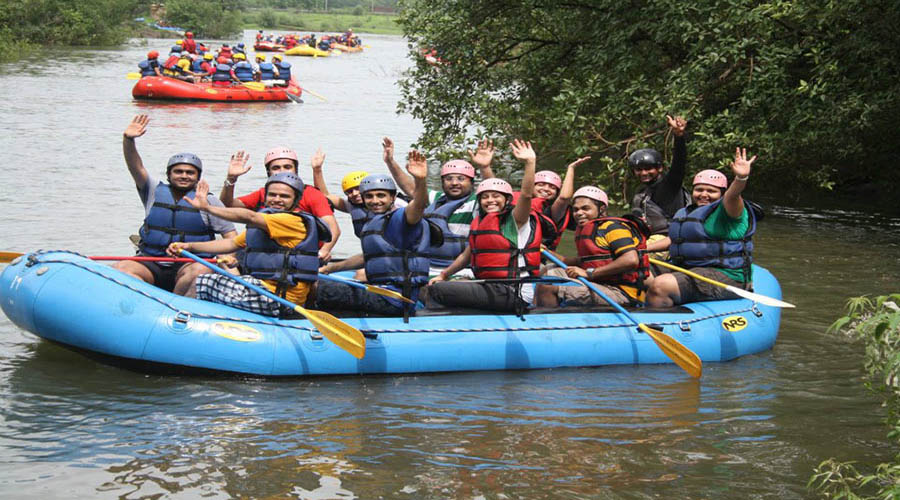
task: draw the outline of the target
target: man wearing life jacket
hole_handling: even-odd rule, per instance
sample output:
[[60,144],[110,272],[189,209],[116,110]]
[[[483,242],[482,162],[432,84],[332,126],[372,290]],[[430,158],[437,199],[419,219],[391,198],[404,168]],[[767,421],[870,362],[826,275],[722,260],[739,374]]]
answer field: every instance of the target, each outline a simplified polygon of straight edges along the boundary
[[263,30],[259,30],[257,34],[255,35],[255,39],[257,43],[264,39]]
[[162,71],[163,75],[173,77],[178,76],[176,66],[181,57],[182,49],[180,45],[171,46],[170,52],[166,60],[162,65]]
[[[193,242],[214,240],[216,232],[226,238],[237,235],[232,223],[198,211],[185,200],[193,196],[202,171],[202,162],[196,155],[189,153],[176,154],[169,159],[167,166],[167,183],[159,182],[148,173],[136,148],[135,139],[145,134],[149,119],[147,115],[137,115],[123,133],[123,151],[126,163],[145,209],[145,219],[140,231],[139,254],[143,256],[164,257],[169,244],[173,242]],[[134,277],[163,289],[182,295],[187,293],[194,278],[209,271],[199,263],[179,264],[155,262],[119,261],[113,267]],[[210,197],[209,204],[221,205],[215,198]]]
[[299,45],[299,43],[296,38],[292,35],[287,35],[284,39],[283,43],[285,47],[285,49],[290,49]]
[[266,61],[265,56],[261,54],[257,54],[258,70],[258,78],[262,81],[270,81],[278,78],[278,71],[274,64]]
[[[620,305],[638,305],[644,303],[646,292],[645,280],[649,277],[649,261],[646,254],[646,238],[649,234],[649,229],[641,219],[631,214],[619,218],[607,216],[608,197],[605,192],[594,186],[585,186],[575,192],[573,198],[573,215],[577,224],[575,240],[578,257],[566,257],[556,255],[568,265],[568,269],[556,268],[550,269],[545,275],[576,279],[582,277],[592,282],[611,299]],[[606,301],[586,286],[558,286],[540,284],[537,289],[537,304],[541,306],[576,305],[604,305]]]
[[176,74],[173,78],[192,83],[196,83],[199,77],[191,70],[192,62],[191,55],[184,51],[176,64],[175,69]]
[[[265,185],[266,200],[264,209],[260,211],[212,206],[206,201],[209,187],[204,180],[197,189],[197,197],[188,200],[196,209],[233,222],[247,224],[247,230],[233,238],[204,242],[172,243],[167,250],[170,256],[178,256],[181,249],[212,254],[229,253],[244,249],[241,268],[246,274],[243,279],[301,306],[305,303],[311,286],[317,279],[319,263],[318,248],[320,241],[330,241],[330,234],[324,224],[314,216],[295,210],[305,186],[296,173],[282,172],[269,177]],[[198,277],[189,296],[230,306],[268,316],[280,316],[281,308],[278,302],[236,283],[228,277],[217,274],[205,274]]]
[[[486,309],[499,312],[521,312],[531,301],[534,289],[530,286],[522,287],[518,279],[531,276],[538,277],[540,266],[541,226],[530,204],[534,194],[534,177],[536,156],[531,144],[517,139],[511,145],[513,156],[526,164],[518,204],[512,205],[513,190],[509,183],[499,178],[490,178],[481,182],[476,191],[480,214],[471,224],[468,245],[462,254],[429,283],[428,300],[450,307],[464,307]],[[452,275],[470,265],[476,279],[501,280],[506,282],[471,283],[465,280],[447,281]]]
[[291,65],[288,61],[283,61],[283,56],[280,54],[276,54],[272,56],[273,64],[277,70],[276,72],[277,78],[282,81],[285,86],[289,84],[291,80]]
[[182,46],[183,50],[192,54],[196,54],[196,43],[193,37],[193,32],[187,31],[184,36],[186,36],[182,42]]
[[232,68],[230,63],[231,61],[223,56],[220,56],[215,67],[215,70],[212,76],[212,82],[213,86],[222,87],[226,87],[231,86],[232,78]]
[[159,54],[156,50],[152,50],[147,53],[147,58],[145,61],[141,61],[138,65],[140,70],[141,77],[150,76],[162,76],[160,68],[160,64],[158,60]]
[[239,53],[244,55],[246,59],[245,45],[242,41],[234,47],[233,51],[236,55],[237,54]]
[[220,49],[218,55],[220,57],[224,57],[230,60],[231,60],[233,56],[233,52],[228,44],[223,44]]
[[[671,260],[674,264],[688,268],[695,273],[725,284],[745,289],[752,289],[752,237],[755,232],[757,217],[754,207],[743,199],[742,193],[746,186],[755,156],[748,159],[745,149],[737,148],[731,167],[734,177],[729,186],[725,175],[715,170],[705,170],[698,173],[693,180],[692,204],[678,211],[669,226],[668,247]],[[652,281],[646,302],[652,307],[668,307],[689,302],[738,298],[725,289],[692,278],[680,272],[659,274]]]
[[[396,185],[390,176],[382,174],[369,175],[362,180],[360,188],[367,209],[376,215],[364,225],[361,235],[362,253],[339,262],[332,262],[321,268],[319,272],[328,273],[364,267],[368,282],[402,293],[404,297],[416,301],[420,288],[428,282],[429,260],[424,254],[430,245],[432,237],[441,237],[438,231],[432,231],[424,216],[427,198],[426,180],[427,176],[427,164],[424,156],[416,151],[411,151],[408,158],[407,171],[414,177],[415,187],[412,201],[405,207],[393,208],[397,194]],[[343,284],[322,280],[317,286],[317,307],[321,309],[350,309],[391,316],[408,315],[409,309],[405,303]]]
[[677,211],[690,203],[690,197],[683,187],[687,154],[684,134],[687,122],[680,116],[674,117],[667,115],[667,121],[674,138],[674,146],[671,168],[666,172],[662,156],[658,151],[649,148],[636,150],[628,158],[629,167],[641,183],[632,200],[631,207],[634,214],[644,218],[649,226],[653,235],[665,235],[668,227],[668,222]]
[[242,53],[238,52],[234,54],[233,58],[235,62],[231,72],[234,81],[239,82],[249,82],[254,80],[254,73],[252,65],[246,61],[246,56]]
[[[264,207],[265,189],[261,188],[251,193],[238,198],[234,198],[234,186],[238,178],[250,170],[249,162],[249,155],[242,151],[238,151],[232,156],[224,185],[220,194],[220,199],[225,206],[258,210]],[[331,241],[323,244],[319,251],[320,258],[326,262],[331,259],[331,250],[336,244],[341,233],[332,209],[324,195],[313,186],[305,185],[302,195],[297,206],[297,210],[309,213],[324,221],[327,226],[332,237]],[[277,173],[287,171],[298,175],[298,156],[294,150],[283,146],[279,146],[269,150],[264,157],[267,178]],[[314,168],[324,162],[325,154],[319,148],[310,160]]]

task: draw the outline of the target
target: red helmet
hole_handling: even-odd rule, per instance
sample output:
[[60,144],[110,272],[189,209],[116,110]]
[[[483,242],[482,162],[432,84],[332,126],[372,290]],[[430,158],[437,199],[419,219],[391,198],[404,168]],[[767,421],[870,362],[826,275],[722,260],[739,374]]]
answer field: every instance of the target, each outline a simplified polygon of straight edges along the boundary
[[507,181],[497,178],[489,178],[480,183],[476,191],[476,196],[480,196],[483,192],[490,191],[496,191],[512,197],[513,192],[512,187]]
[[440,176],[442,177],[449,174],[460,174],[468,177],[474,180],[475,174],[475,169],[470,163],[464,160],[457,159],[455,160],[451,160],[443,164],[440,171]]
[[159,57],[159,55],[158,51],[154,50],[152,50],[147,53],[147,58],[150,59],[154,59]]
[[185,37],[190,38],[194,37],[193,36],[193,33],[189,31],[185,33]]
[[552,171],[548,170],[543,170],[536,173],[534,179],[534,183],[541,182],[549,184],[554,185],[557,189],[561,189],[562,184],[562,180],[558,174]]
[[294,161],[295,165],[299,163],[297,154],[294,150],[283,146],[279,146],[269,150],[266,154],[264,160],[264,165],[268,166],[268,164],[275,160],[282,159],[289,159]]
[[220,56],[217,60],[217,63],[220,64],[229,64],[229,60],[228,58],[224,56]]
[[692,185],[703,184],[709,185],[723,189],[727,189],[728,185],[728,181],[724,174],[716,170],[708,169],[700,172],[695,175]]

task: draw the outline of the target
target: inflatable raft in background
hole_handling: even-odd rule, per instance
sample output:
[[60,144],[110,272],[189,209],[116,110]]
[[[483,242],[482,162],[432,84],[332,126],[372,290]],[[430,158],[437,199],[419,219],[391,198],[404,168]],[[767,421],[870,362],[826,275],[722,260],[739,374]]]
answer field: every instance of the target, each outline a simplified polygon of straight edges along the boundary
[[283,52],[285,48],[284,45],[266,41],[262,41],[254,43],[254,50],[258,52],[266,51],[269,52]]
[[302,44],[297,46],[290,49],[284,51],[284,55],[295,56],[322,57],[327,57],[331,55],[331,53],[327,51],[320,50],[316,48],[310,47],[306,44]]
[[[607,308],[538,308],[520,316],[479,311],[446,310],[420,311],[405,324],[401,318],[371,317],[342,317],[343,321],[361,330],[366,337],[365,357],[357,359],[325,338],[305,319],[278,320],[204,301],[176,296],[72,252],[55,251],[25,255],[12,262],[0,275],[0,306],[11,321],[22,329],[102,361],[141,371],[159,373],[218,373],[267,377],[530,369],[631,364],[672,363],[653,341],[626,319]],[[777,337],[781,310],[741,299],[690,304],[665,310],[633,309],[636,320],[656,326],[697,354],[705,362],[721,362],[771,349]],[[756,292],[780,299],[781,293],[777,280],[765,269],[754,265],[754,283]]]
[[268,87],[263,90],[256,90],[240,84],[236,84],[227,87],[215,86],[208,82],[195,84],[167,77],[147,76],[139,79],[133,88],[132,94],[135,99],[168,100],[179,100],[229,102],[284,101],[292,100],[299,101],[302,91],[293,76],[288,86],[284,87]]

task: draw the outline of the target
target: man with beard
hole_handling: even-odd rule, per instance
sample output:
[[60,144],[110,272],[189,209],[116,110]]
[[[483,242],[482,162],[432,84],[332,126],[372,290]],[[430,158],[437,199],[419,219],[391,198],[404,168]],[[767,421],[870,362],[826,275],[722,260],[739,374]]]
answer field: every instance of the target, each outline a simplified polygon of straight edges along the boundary
[[[139,255],[162,257],[166,256],[166,248],[173,242],[194,242],[214,240],[216,232],[227,239],[237,234],[232,223],[199,211],[188,203],[184,197],[193,198],[195,189],[202,173],[202,162],[196,155],[189,153],[176,154],[169,159],[167,166],[167,183],[156,180],[148,173],[136,148],[135,139],[145,134],[149,120],[148,115],[136,115],[123,133],[123,151],[126,163],[145,208],[145,219],[140,231]],[[184,296],[196,277],[209,271],[199,263],[180,264],[156,262],[119,261],[112,267],[143,281]],[[218,199],[209,196],[211,204],[222,206]]]

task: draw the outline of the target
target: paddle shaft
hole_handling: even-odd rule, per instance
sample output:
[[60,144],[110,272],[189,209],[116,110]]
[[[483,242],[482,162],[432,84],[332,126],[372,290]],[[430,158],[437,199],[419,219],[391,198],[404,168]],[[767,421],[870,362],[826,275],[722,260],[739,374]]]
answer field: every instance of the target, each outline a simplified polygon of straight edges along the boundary
[[[586,286],[593,292],[600,296],[606,302],[620,313],[627,317],[630,321],[636,325],[640,324],[628,311],[605,294],[596,286],[584,277],[578,277],[578,280]],[[559,266],[563,269],[567,269],[568,266],[549,251],[543,249],[542,253],[550,260]]]

